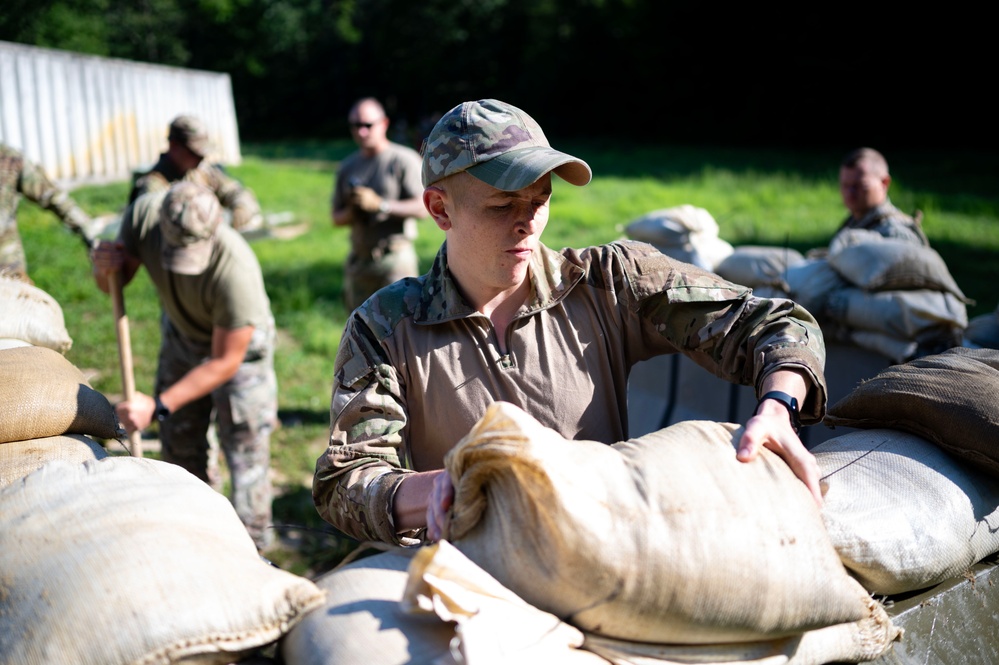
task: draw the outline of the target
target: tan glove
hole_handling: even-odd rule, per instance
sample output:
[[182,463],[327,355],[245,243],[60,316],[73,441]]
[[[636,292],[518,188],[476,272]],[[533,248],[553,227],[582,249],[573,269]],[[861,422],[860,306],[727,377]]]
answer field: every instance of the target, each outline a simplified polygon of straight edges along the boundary
[[371,213],[380,212],[383,198],[370,188],[362,186],[357,186],[352,191],[350,197],[351,205],[364,212]]

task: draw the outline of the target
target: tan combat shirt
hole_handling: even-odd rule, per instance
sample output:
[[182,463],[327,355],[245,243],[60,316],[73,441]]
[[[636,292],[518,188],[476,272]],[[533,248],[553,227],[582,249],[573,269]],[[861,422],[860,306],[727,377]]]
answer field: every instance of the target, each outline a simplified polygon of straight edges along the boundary
[[796,368],[810,376],[813,388],[802,407],[802,423],[817,423],[825,412],[824,346],[820,328],[808,312],[790,300],[756,298],[749,290],[693,266],[670,259],[645,243],[626,241],[579,250],[552,251],[542,245],[532,259],[532,294],[507,332],[506,354],[501,353],[491,321],[465,303],[448,273],[445,243],[428,275],[402,280],[379,292],[350,316],[337,356],[332,390],[330,447],[318,460],[312,489],[319,515],[355,539],[417,545],[420,532],[397,534],[393,522],[391,498],[405,473],[443,468],[443,456],[471,429],[492,402],[502,400],[518,405],[564,437],[611,443],[627,439],[627,382],[632,365],[659,354],[682,353],[720,377],[758,388],[765,376],[779,368]]

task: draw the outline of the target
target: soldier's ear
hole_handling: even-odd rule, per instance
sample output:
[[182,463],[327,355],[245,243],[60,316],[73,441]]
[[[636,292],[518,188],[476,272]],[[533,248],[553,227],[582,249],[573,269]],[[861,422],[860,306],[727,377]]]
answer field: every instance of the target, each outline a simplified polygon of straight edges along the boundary
[[441,230],[446,231],[451,228],[451,221],[447,209],[447,193],[439,187],[435,186],[430,186],[425,189],[423,196],[423,201],[427,211]]

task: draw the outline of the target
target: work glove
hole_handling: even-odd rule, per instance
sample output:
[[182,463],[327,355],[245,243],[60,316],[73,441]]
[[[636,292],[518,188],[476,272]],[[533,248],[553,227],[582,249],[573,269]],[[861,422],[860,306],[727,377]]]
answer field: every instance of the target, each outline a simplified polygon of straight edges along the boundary
[[382,197],[370,188],[362,186],[356,186],[352,191],[350,197],[351,205],[360,210],[367,213],[372,213],[379,212],[382,201]]

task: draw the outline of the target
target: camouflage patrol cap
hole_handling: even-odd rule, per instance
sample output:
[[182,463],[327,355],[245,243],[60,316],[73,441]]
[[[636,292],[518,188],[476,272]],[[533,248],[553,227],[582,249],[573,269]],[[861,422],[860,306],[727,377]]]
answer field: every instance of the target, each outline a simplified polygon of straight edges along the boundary
[[205,157],[212,147],[205,125],[196,117],[189,115],[180,115],[173,120],[169,127],[168,140],[178,142],[199,157]]
[[484,99],[461,103],[444,115],[432,129],[420,150],[423,158],[422,177],[424,186],[428,186],[450,175],[465,171],[493,187],[506,191],[515,191],[531,185],[550,170],[571,184],[579,186],[587,184],[593,175],[584,161],[552,148],[538,123],[521,109],[495,99]]
[[214,193],[205,187],[188,181],[180,181],[171,186],[164,198],[159,211],[159,224],[163,238],[161,257],[163,267],[171,272],[188,275],[200,274],[206,270],[210,263],[215,244],[215,232],[223,217],[221,205]]

